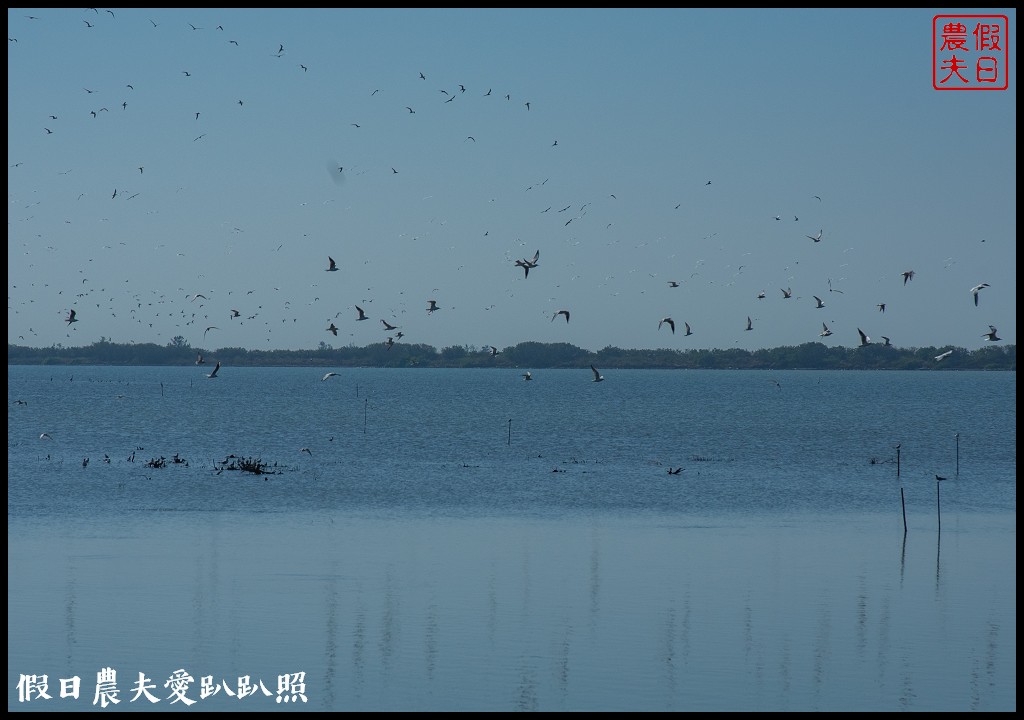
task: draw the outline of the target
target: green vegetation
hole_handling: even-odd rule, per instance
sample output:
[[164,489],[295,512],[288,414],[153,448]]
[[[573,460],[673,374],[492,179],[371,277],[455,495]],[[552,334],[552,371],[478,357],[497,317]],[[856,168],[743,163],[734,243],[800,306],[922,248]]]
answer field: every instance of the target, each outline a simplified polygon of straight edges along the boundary
[[[938,370],[1016,370],[1016,345],[988,346],[972,351],[951,346],[910,348],[880,345],[861,347],[829,347],[817,342],[752,351],[737,349],[625,349],[609,346],[595,353],[566,343],[526,342],[504,348],[495,356],[488,347],[452,346],[438,350],[429,345],[397,343],[389,348],[385,343],[335,348],[323,342],[314,350],[251,350],[229,347],[212,350],[193,348],[179,335],[164,347],[154,344],[115,344],[103,338],[89,346],[34,348],[8,344],[8,365],[108,365],[141,366],[192,365],[200,353],[210,366],[219,360],[224,366],[335,367],[518,368],[587,368],[592,364],[602,369],[729,369]],[[950,349],[952,354],[937,362],[934,357]]]

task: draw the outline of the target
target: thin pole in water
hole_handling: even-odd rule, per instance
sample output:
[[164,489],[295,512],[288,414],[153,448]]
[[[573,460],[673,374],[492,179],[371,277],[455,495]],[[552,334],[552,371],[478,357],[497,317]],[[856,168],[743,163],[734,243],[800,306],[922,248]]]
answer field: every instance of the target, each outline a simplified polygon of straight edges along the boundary
[[901,495],[901,501],[903,516],[904,532],[905,537],[907,533],[907,523],[905,505],[904,491],[901,485],[900,491]]
[[943,478],[937,475],[936,476],[936,492],[937,508],[938,530],[941,534],[941,522],[940,499],[940,489],[941,481],[946,478]]
[[366,433],[367,415],[367,410],[368,398],[367,398],[365,399],[364,400],[364,434]]
[[508,424],[508,444],[510,447],[511,443],[511,431],[512,419],[509,419]]
[[161,383],[161,395],[163,398],[164,394],[164,386],[162,382]]

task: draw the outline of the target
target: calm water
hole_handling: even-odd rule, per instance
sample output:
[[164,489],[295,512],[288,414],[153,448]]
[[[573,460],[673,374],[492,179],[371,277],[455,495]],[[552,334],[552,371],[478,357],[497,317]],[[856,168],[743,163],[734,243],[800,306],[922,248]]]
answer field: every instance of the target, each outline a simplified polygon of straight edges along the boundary
[[[178,710],[167,678],[182,668],[195,680],[185,692],[196,710],[399,710],[1014,711],[1016,707],[1016,373],[602,371],[607,381],[593,384],[590,370],[536,370],[528,383],[514,370],[346,370],[322,383],[323,369],[225,368],[211,381],[203,368],[8,367],[9,702],[10,710],[92,710],[98,670],[115,668],[121,703],[106,710]],[[244,675],[271,695],[201,697],[201,677],[235,690]],[[306,704],[278,704],[278,676],[304,673]],[[51,698],[19,702],[19,677],[46,674]],[[228,455],[261,460],[262,474],[223,469]],[[150,679],[158,703],[132,699],[140,672]],[[60,678],[82,677],[80,698],[60,698]]]

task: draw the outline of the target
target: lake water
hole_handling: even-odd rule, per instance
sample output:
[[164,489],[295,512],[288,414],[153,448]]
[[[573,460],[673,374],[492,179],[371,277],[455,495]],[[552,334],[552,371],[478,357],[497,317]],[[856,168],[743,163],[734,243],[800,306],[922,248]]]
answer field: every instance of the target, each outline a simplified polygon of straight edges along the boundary
[[[524,370],[345,369],[323,382],[324,369],[223,367],[215,380],[202,367],[8,367],[9,711],[69,710],[136,710],[192,710],[513,711],[1016,711],[1016,373],[613,370],[598,384],[587,370]],[[79,696],[62,697],[62,679],[80,678]],[[236,470],[239,459],[257,460],[260,473]],[[108,668],[103,695],[97,700],[98,673]],[[142,674],[155,703],[136,691]]]

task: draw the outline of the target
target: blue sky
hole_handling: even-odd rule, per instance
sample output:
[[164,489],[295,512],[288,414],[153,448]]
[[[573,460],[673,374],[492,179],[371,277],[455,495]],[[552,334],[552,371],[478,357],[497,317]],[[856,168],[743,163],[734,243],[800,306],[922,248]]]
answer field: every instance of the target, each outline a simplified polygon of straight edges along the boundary
[[[963,10],[1009,17],[1008,91],[938,92],[932,85],[932,10],[211,9],[14,9],[8,10],[8,342],[36,347],[88,345],[98,340],[166,344],[179,335],[198,348],[296,349],[381,343],[390,335],[381,320],[402,329],[401,342],[502,348],[526,341],[571,343],[584,348],[761,348],[820,341],[830,346],[857,346],[859,329],[901,347],[982,347],[990,324],[1005,344],[1016,342],[1016,10]],[[515,260],[540,256],[528,276]],[[977,307],[969,290],[984,282]]]

